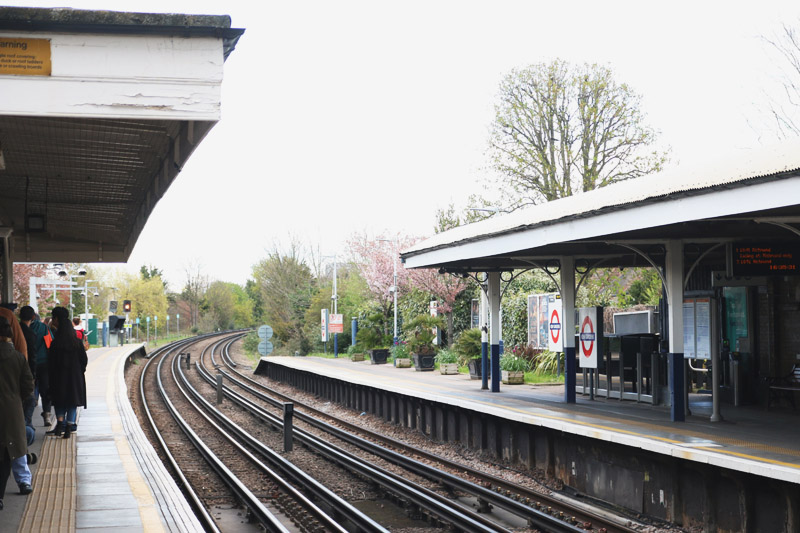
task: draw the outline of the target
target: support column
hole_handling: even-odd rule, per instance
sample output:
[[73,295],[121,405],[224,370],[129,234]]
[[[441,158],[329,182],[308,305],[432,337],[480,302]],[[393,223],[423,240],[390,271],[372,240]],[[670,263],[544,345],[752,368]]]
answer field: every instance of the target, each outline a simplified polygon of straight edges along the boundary
[[576,403],[576,374],[575,343],[575,273],[573,257],[560,257],[560,273],[562,308],[562,326],[561,333],[563,337],[563,346],[565,358],[565,380],[564,399],[566,403]]
[[489,351],[488,324],[487,318],[489,305],[487,295],[485,290],[481,287],[480,312],[480,318],[479,322],[481,329],[481,379],[482,383],[481,390],[488,390],[489,364],[488,355]]
[[665,274],[668,310],[669,346],[668,364],[669,372],[669,385],[671,400],[671,421],[685,421],[685,386],[685,371],[683,339],[683,245],[680,241],[672,240],[666,243],[666,270]]
[[0,288],[0,295],[3,303],[9,303],[13,302],[13,264],[11,256],[12,252],[11,247],[11,242],[12,228],[0,228],[0,240],[2,240],[2,264],[0,264],[0,276],[2,276],[2,285]]
[[490,321],[491,368],[491,392],[499,392],[501,379],[499,362],[500,354],[499,350],[500,330],[500,272],[490,272],[488,275],[488,294]]

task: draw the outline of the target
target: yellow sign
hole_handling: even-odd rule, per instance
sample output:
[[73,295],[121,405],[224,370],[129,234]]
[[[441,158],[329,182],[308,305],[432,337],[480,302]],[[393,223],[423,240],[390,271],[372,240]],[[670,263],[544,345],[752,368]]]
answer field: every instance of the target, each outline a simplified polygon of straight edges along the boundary
[[51,48],[49,39],[16,38],[0,37],[0,75],[10,74],[15,75],[40,76],[49,76],[51,72]]

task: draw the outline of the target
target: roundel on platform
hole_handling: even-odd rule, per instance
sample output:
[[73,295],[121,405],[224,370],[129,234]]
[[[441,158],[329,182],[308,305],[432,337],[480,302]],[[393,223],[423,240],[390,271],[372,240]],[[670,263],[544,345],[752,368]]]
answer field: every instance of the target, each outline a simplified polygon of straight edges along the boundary
[[554,309],[551,314],[549,327],[550,331],[550,335],[553,343],[559,343],[561,325],[558,310]]
[[581,324],[580,337],[581,349],[585,357],[591,357],[593,352],[594,344],[596,336],[593,323],[589,316],[586,316]]

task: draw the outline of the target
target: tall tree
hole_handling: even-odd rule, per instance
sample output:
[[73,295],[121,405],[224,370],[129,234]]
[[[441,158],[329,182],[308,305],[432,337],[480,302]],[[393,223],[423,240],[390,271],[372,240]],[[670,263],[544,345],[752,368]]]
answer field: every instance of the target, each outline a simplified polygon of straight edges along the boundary
[[198,263],[194,262],[185,266],[186,281],[181,296],[188,305],[190,314],[191,327],[197,327],[199,322],[201,305],[209,285],[208,277],[202,271],[202,266]]
[[267,323],[272,326],[276,337],[285,342],[292,340],[299,341],[303,345],[307,345],[303,332],[303,318],[315,289],[315,282],[310,269],[300,256],[300,250],[294,243],[286,254],[274,249],[268,254],[267,258],[260,261],[253,267],[253,277],[260,290],[264,308],[264,313]]
[[409,271],[404,268],[400,262],[399,251],[410,246],[415,242],[413,238],[397,236],[393,239],[386,239],[381,236],[371,239],[363,235],[354,235],[348,242],[348,248],[352,256],[352,261],[357,267],[381,313],[388,318],[393,315],[393,308],[394,296],[390,290],[394,283],[394,273],[396,268],[397,278],[397,289],[401,290],[406,284]]
[[504,202],[510,210],[568,196],[579,191],[586,191],[660,170],[666,159],[664,154],[655,150],[656,132],[646,124],[640,106],[640,98],[629,86],[615,82],[611,69],[597,65],[574,66],[560,60],[511,71],[502,82],[491,135],[491,147],[495,166],[500,174]]

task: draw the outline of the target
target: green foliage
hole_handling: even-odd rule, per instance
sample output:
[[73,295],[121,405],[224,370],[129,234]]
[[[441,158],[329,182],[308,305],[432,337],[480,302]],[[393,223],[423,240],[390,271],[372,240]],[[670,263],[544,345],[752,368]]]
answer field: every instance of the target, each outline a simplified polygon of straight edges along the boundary
[[305,315],[315,291],[315,282],[310,269],[300,257],[297,249],[293,247],[289,253],[281,253],[276,250],[269,253],[268,257],[258,262],[253,268],[253,277],[260,291],[264,305],[264,317],[274,330],[276,337],[293,347],[302,353],[306,353],[311,346],[303,330]]
[[258,354],[258,345],[261,339],[260,339],[255,331],[252,331],[246,335],[243,340],[243,347],[244,351],[248,354]]
[[217,281],[210,284],[206,292],[204,306],[205,310],[204,323],[210,330],[229,330],[254,326],[253,310],[253,304],[245,290],[237,284]]
[[405,342],[401,342],[390,348],[391,354],[393,360],[398,359],[405,359],[410,358],[410,351],[408,346]]
[[659,275],[653,268],[636,268],[639,278],[632,282],[628,292],[631,298],[633,304],[640,304],[657,306],[662,295],[663,284]]
[[454,350],[445,348],[439,351],[435,358],[436,363],[440,364],[444,364],[459,363],[459,356]]
[[465,359],[480,357],[481,353],[481,330],[477,328],[463,330],[456,338],[456,340],[452,347],[455,351]]
[[557,371],[557,367],[560,355],[561,354],[545,350],[534,356],[532,365],[534,373],[538,375],[555,375]]
[[518,371],[527,372],[530,368],[530,362],[524,357],[514,355],[511,353],[506,352],[500,359],[500,369],[504,371]]
[[346,353],[349,357],[350,356],[357,353],[364,353],[365,351],[359,346],[354,345],[350,345],[347,349]]
[[378,348],[388,348],[391,344],[391,337],[384,333],[386,329],[385,327],[386,319],[382,313],[374,313],[359,321],[359,329],[356,336],[356,343],[359,348],[365,351]]
[[434,343],[435,336],[433,328],[440,328],[444,327],[444,320],[439,316],[433,316],[428,313],[424,313],[417,316],[412,320],[406,324],[405,339],[409,348],[412,353],[425,354],[435,354],[438,348]]

